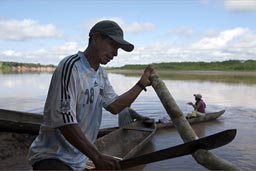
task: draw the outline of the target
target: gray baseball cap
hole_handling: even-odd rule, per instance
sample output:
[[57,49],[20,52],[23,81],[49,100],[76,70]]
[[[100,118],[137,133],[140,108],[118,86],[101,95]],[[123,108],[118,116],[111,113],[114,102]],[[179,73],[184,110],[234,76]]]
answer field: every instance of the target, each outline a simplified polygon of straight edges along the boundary
[[89,36],[91,36],[96,33],[100,33],[106,36],[107,36],[119,44],[122,49],[128,52],[130,52],[134,49],[134,45],[125,40],[124,41],[123,31],[119,25],[115,22],[110,20],[104,20],[95,24],[91,29],[89,33]]

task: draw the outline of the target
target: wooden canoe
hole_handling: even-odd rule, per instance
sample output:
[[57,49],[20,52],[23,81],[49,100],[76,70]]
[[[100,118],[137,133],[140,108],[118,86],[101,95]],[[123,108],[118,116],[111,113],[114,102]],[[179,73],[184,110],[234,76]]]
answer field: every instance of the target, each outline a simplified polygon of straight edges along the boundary
[[[126,159],[130,158],[134,156],[150,141],[156,130],[156,125],[153,119],[152,118],[152,122],[149,124],[142,121],[137,121],[130,124],[124,127],[119,128],[106,135],[102,137],[97,139],[94,143],[98,150],[103,153],[107,155],[115,157],[121,159]],[[87,168],[89,169],[94,167],[91,161],[90,160],[87,164]],[[114,146],[113,144],[114,141]]]
[[22,133],[37,134],[38,134],[41,123],[43,119],[43,118],[42,114],[29,113],[25,112],[16,111],[3,109],[0,109],[0,131],[6,131]]
[[[224,114],[225,110],[223,110],[216,112],[206,113],[206,115],[204,116],[193,118],[191,118],[187,119],[190,124],[195,124],[197,123],[206,122],[217,119],[218,118],[223,114]],[[156,125],[157,129],[164,128],[169,128],[174,127],[174,125],[171,120],[169,123],[160,123],[159,121],[155,123],[157,124]],[[99,133],[98,136],[99,137],[103,136],[111,132],[116,129],[118,129],[118,127],[112,127],[108,128],[102,128]]]
[[[206,122],[217,119],[219,117],[223,114],[224,114],[225,110],[220,110],[222,111],[207,113],[203,116],[192,118],[187,119],[190,124],[200,123],[202,122]],[[168,123],[159,123],[158,121],[157,125],[157,128],[163,128],[170,127],[174,127],[174,125],[171,121]]]
[[[42,114],[32,113],[23,112],[10,110],[2,109],[0,109],[0,131],[8,131],[21,133],[38,134],[40,126],[41,123],[43,118]],[[201,117],[193,118],[188,119],[189,123],[192,124],[214,120],[221,116],[225,111],[226,110],[221,110],[221,111],[209,113],[206,113],[206,115]],[[113,127],[109,128],[105,128],[101,129],[98,136],[100,137],[109,133],[113,131],[114,130],[118,129],[118,127]],[[168,123],[161,123],[157,122],[156,124],[157,128],[164,128],[173,127],[173,123],[171,121]]]

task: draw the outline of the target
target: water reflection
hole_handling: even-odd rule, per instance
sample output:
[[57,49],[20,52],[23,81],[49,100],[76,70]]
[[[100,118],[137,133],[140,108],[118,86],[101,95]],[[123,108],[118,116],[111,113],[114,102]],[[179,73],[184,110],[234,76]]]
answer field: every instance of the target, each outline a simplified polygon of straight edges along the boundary
[[28,73],[24,74],[10,74],[0,75],[0,91],[1,97],[0,95],[1,108],[5,108],[9,109],[26,111],[31,110],[35,108],[42,108],[43,105],[45,100],[48,89],[49,84],[50,82],[51,74],[47,73],[41,73],[35,74]]

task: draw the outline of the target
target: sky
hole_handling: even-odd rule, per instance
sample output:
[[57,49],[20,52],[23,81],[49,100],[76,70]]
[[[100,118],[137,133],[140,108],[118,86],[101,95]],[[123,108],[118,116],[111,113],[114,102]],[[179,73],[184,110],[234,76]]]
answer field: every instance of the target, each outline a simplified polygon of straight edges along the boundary
[[88,42],[88,34],[91,27],[98,21],[107,19],[116,21],[123,29],[125,39],[135,45],[133,52],[126,52],[120,49],[117,57],[106,65],[109,66],[122,66],[128,64],[146,64],[166,62],[202,61],[206,62],[232,60],[256,60],[256,0],[104,0],[0,0],[0,61],[26,62],[30,63],[51,64],[57,65],[59,61],[65,57],[86,49]]

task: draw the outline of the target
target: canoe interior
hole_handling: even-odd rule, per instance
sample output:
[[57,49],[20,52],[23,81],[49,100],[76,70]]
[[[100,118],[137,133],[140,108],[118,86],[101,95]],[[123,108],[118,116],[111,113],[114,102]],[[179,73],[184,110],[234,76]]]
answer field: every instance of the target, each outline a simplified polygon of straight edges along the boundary
[[100,151],[105,154],[113,156],[124,159],[129,158],[135,155],[151,138],[155,132],[156,130],[156,126],[154,122],[153,124],[149,126],[144,124],[140,121],[137,121],[127,126],[116,130],[96,140],[94,144],[98,149]]

